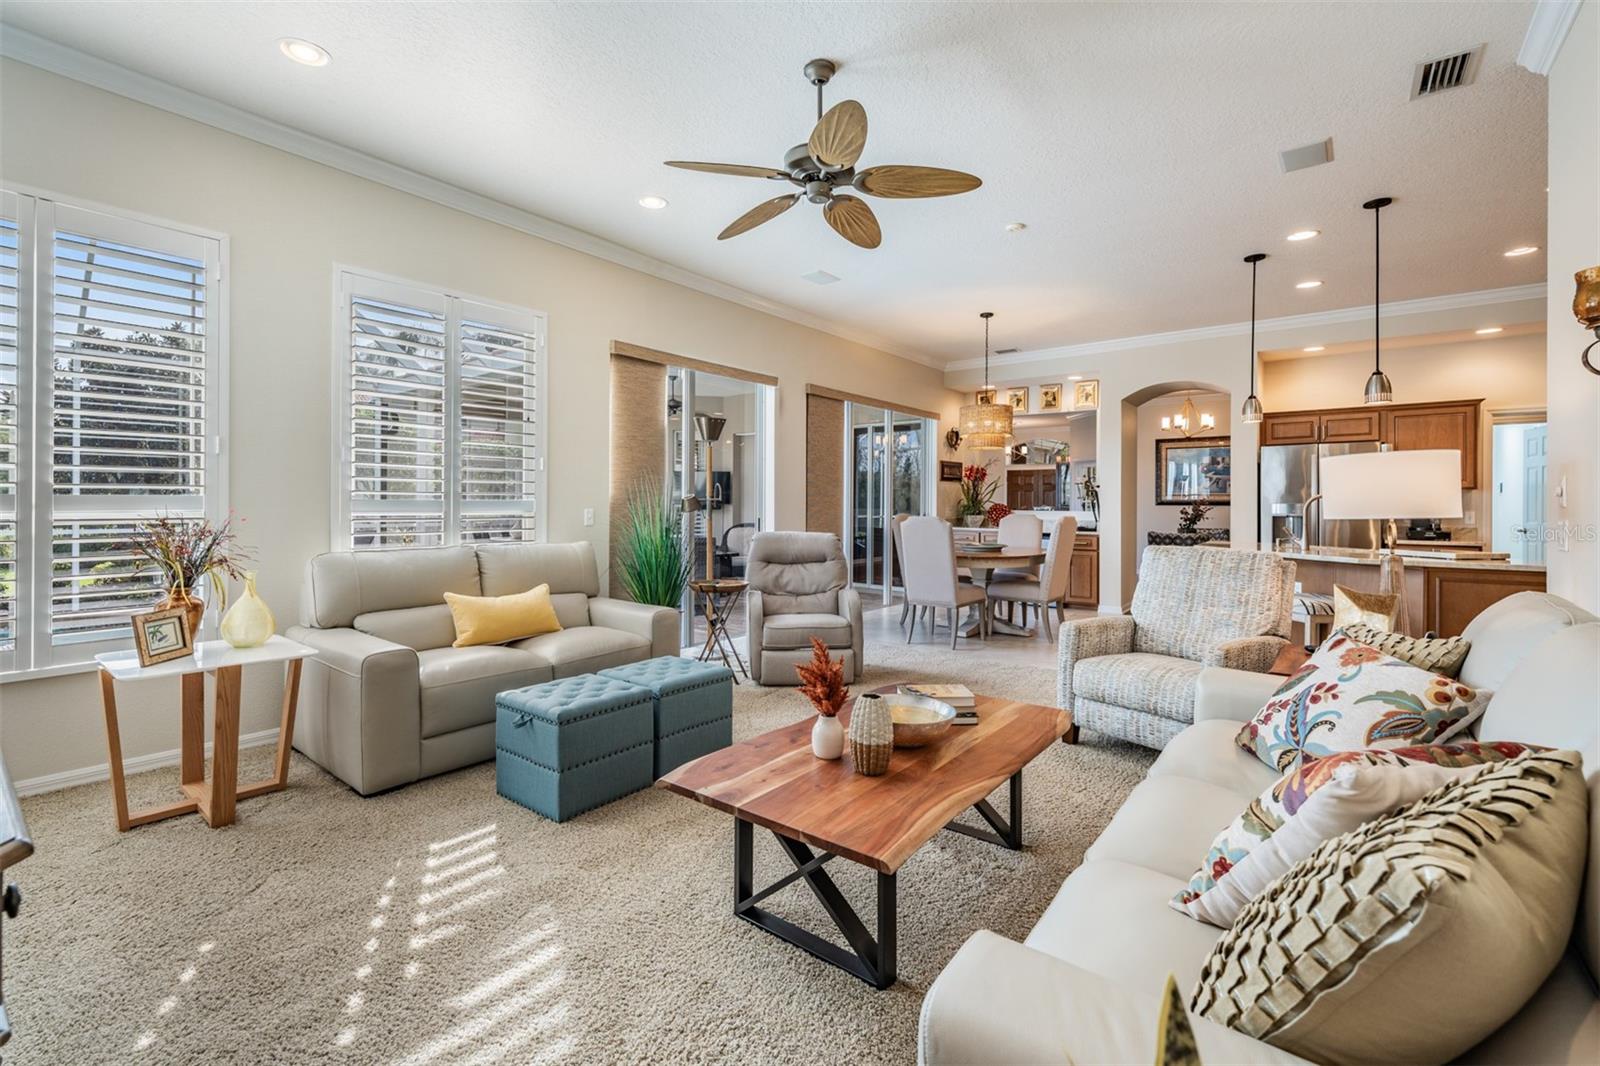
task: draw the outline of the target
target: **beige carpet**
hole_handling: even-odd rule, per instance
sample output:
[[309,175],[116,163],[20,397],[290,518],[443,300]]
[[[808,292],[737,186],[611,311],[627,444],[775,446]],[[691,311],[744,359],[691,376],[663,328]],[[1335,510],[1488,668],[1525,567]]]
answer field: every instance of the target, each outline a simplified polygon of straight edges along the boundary
[[[899,984],[882,993],[731,916],[731,819],[653,788],[559,826],[495,796],[491,763],[365,800],[297,755],[288,792],[242,802],[237,825],[216,831],[189,817],[117,834],[105,785],[87,786],[24,802],[39,852],[17,871],[27,896],[23,918],[6,926],[5,993],[18,1035],[4,1051],[5,1066],[110,1063],[295,1063],[912,1062],[922,994],[967,935],[982,927],[1021,938],[1150,762],[1150,752],[1086,736],[1083,746],[1053,745],[1023,775],[1028,849],[1017,854],[955,834],[942,834],[909,861],[900,876]],[[868,686],[914,677],[963,681],[995,694],[1049,702],[1052,671],[988,663],[928,647],[870,646]],[[734,734],[741,738],[798,719],[807,709],[793,689],[736,689]],[[764,905],[820,931],[825,921],[806,888],[794,884]],[[839,860],[827,868],[862,912],[870,915],[871,879],[863,869]],[[791,869],[768,833],[757,834],[757,883]],[[167,797],[175,770],[131,779],[144,801]],[[245,760],[263,770],[268,750],[256,749]]]

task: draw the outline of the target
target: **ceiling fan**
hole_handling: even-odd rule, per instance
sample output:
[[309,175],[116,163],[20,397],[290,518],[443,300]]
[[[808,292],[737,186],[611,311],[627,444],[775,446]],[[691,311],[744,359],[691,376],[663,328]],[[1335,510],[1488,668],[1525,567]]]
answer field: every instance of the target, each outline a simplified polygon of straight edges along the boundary
[[875,166],[859,171],[853,169],[864,148],[868,122],[863,106],[848,99],[823,112],[823,88],[837,71],[831,60],[815,59],[805,65],[804,74],[816,88],[818,120],[807,142],[786,151],[781,169],[735,164],[680,161],[667,161],[668,166],[697,171],[790,182],[803,191],[781,195],[756,206],[726,227],[717,237],[720,241],[742,234],[782,214],[802,198],[823,206],[824,220],[846,240],[868,249],[879,247],[882,237],[877,218],[865,201],[844,191],[851,190],[882,198],[917,198],[953,195],[973,191],[983,183],[973,175],[949,169],[902,165]]

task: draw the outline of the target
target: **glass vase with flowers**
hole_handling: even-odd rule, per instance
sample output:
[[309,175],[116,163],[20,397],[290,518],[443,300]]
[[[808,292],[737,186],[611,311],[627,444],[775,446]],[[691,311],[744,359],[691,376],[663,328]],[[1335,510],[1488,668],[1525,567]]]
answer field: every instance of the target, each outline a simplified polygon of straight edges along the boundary
[[199,593],[208,580],[219,609],[227,604],[227,592],[224,578],[241,579],[244,574],[242,564],[248,561],[247,553],[238,542],[231,515],[218,526],[208,520],[163,516],[136,524],[131,540],[131,551],[138,561],[137,572],[156,568],[167,591],[165,599],[157,606],[162,609],[181,608],[186,611],[191,633],[197,632],[206,604]]

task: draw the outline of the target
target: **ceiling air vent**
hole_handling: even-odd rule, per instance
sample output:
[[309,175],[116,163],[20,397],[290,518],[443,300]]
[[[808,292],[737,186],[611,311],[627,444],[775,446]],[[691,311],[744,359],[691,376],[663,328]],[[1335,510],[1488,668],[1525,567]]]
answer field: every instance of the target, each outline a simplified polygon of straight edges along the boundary
[[1412,80],[1411,100],[1471,84],[1475,79],[1484,46],[1480,45],[1467,51],[1417,64]]

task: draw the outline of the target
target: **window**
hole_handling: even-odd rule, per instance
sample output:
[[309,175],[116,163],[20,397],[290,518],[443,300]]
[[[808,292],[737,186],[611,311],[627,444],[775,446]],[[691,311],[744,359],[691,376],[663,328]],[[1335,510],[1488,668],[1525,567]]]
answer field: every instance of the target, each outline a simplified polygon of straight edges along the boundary
[[128,545],[135,522],[158,515],[218,521],[225,513],[225,466],[215,461],[223,435],[222,239],[8,191],[0,195],[0,671],[36,670],[88,661],[98,652],[127,646],[129,614],[149,609],[164,593],[155,571],[139,571]]
[[544,316],[534,311],[498,306],[418,286],[345,271],[339,274],[342,369],[337,410],[341,476],[336,491],[334,545],[356,549],[435,546],[487,540],[533,540],[542,539],[543,427],[539,404],[543,376]]

